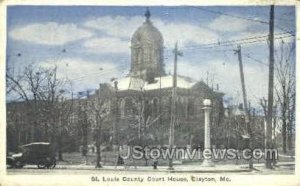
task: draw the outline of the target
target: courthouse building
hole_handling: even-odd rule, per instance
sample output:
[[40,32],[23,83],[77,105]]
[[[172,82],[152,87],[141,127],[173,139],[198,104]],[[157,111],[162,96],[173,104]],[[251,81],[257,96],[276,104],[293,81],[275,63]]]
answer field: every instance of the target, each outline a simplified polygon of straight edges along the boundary
[[[173,82],[173,76],[165,74],[164,63],[164,39],[158,28],[153,25],[150,18],[150,12],[148,9],[145,14],[145,21],[134,33],[131,39],[131,66],[130,71],[126,77],[112,80],[110,83],[101,84],[99,89],[95,95],[88,96],[90,100],[98,101],[97,94],[102,101],[106,101],[110,116],[108,121],[111,126],[110,134],[112,143],[125,144],[137,144],[137,143],[158,145],[164,145],[168,144],[170,124],[171,120],[171,106]],[[203,130],[204,126],[204,116],[202,108],[203,99],[211,99],[213,107],[212,114],[212,124],[216,125],[220,124],[223,117],[223,94],[217,91],[212,90],[208,85],[201,81],[196,81],[189,77],[177,75],[176,102],[175,142],[179,146],[203,144],[204,136]]]

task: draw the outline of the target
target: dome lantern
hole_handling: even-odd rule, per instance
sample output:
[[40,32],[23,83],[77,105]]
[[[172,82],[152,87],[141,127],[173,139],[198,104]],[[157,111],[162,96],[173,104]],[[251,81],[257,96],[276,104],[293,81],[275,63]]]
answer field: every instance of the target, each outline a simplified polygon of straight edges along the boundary
[[149,8],[147,7],[145,14],[144,14],[146,18],[146,21],[149,21],[151,16],[151,14]]

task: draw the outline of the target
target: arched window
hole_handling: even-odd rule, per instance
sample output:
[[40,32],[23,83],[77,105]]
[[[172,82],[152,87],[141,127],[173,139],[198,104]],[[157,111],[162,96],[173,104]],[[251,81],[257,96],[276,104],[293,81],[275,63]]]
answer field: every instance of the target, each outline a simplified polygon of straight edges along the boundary
[[135,104],[133,98],[129,97],[125,99],[125,109],[124,107],[125,116],[129,119],[133,117],[135,117],[135,116],[137,113],[137,107],[136,102]]
[[200,99],[196,99],[195,102],[195,108],[196,106],[195,111],[197,115],[198,115],[202,113],[203,112],[202,109],[202,100]]
[[184,97],[180,96],[179,98],[178,96],[178,100],[176,105],[177,109],[176,108],[177,112],[177,116],[178,115],[181,117],[185,116],[185,108],[184,101]]
[[124,117],[125,115],[125,99],[121,99],[120,102],[119,108],[121,117]]
[[195,110],[194,104],[194,100],[192,99],[188,99],[188,103],[187,112],[188,116],[194,116]]
[[183,103],[184,111],[184,115],[187,119],[188,115],[188,110],[187,112],[188,104],[188,98],[187,97],[183,97]]
[[152,116],[154,116],[154,117],[158,115],[159,111],[159,103],[158,98],[154,98],[153,100],[152,109]]

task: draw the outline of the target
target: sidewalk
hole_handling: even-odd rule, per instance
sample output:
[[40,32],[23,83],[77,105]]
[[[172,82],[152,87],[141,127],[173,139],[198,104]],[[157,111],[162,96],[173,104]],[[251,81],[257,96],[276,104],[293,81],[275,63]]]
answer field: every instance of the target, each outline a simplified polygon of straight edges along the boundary
[[118,166],[106,165],[101,168],[97,168],[93,165],[78,164],[76,165],[66,165],[58,164],[55,169],[38,169],[36,165],[27,165],[22,169],[8,169],[8,172],[12,174],[84,174],[88,173],[91,174],[105,172],[110,174],[119,173],[131,173],[135,174],[140,173],[160,174],[179,173],[191,173],[214,174],[262,174],[294,174],[295,168],[295,162],[279,162],[274,169],[266,169],[263,163],[258,164],[254,164],[254,170],[249,170],[247,164],[236,165],[236,164],[219,165],[217,164],[213,167],[205,167],[200,164],[188,165],[174,165],[174,170],[168,170],[168,166],[158,166],[158,169],[155,169],[151,166],[136,166],[138,167],[130,166],[131,167]]
[[[252,172],[247,167],[239,165],[217,165],[213,167],[203,167],[200,165],[177,165],[179,166],[174,166],[174,170],[168,170],[168,166],[159,166],[156,170],[155,168],[154,170],[152,166],[136,166],[138,167],[130,166],[131,167],[120,166],[114,167],[116,166],[103,166],[102,168],[98,168],[99,170],[104,171],[123,171],[144,172],[162,172],[183,173],[187,173],[191,172],[196,173],[214,173],[235,172]],[[57,165],[56,168],[61,169],[65,169],[84,170],[96,170],[95,166],[89,165]]]
[[[152,166],[132,166],[128,167],[122,166],[117,166],[105,165],[101,168],[97,168],[96,169],[94,165],[87,165],[83,164],[79,165],[60,165],[58,164],[55,168],[62,169],[87,170],[96,170],[98,169],[102,171],[122,171],[143,172],[161,172],[182,173],[215,173],[238,172],[236,173],[243,172],[249,172],[254,171],[249,169],[248,168],[248,164],[236,165],[232,164],[226,165],[219,165],[217,164],[213,167],[207,167],[199,165],[176,165],[174,166],[174,170],[168,170],[168,166],[160,166],[159,165],[157,169],[155,169],[154,170]],[[286,166],[295,166],[295,162],[278,162],[276,165],[277,167]],[[258,164],[254,164],[254,168],[256,169],[260,169],[264,168],[265,164],[264,163],[260,163]]]
[[[295,166],[295,162],[278,162],[277,161],[276,166],[280,167],[281,166]],[[254,167],[257,168],[265,167],[265,163],[257,163],[259,164],[254,164]],[[243,168],[249,167],[247,166],[249,165],[245,164],[240,166]]]

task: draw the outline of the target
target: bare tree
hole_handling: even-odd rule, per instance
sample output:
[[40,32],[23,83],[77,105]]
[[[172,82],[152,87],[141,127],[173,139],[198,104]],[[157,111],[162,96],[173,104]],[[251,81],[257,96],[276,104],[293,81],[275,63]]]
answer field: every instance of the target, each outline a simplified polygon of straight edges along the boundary
[[132,128],[137,128],[137,131],[138,135],[136,139],[141,142],[145,144],[149,137],[146,133],[153,124],[158,121],[158,120],[161,116],[160,114],[156,116],[152,116],[150,112],[151,112],[151,109],[148,108],[150,107],[149,102],[148,104],[146,103],[150,100],[146,100],[146,92],[143,90],[141,90],[140,93],[137,98],[133,100],[133,106],[136,111],[135,115],[133,117],[135,118],[136,122],[132,124],[131,125]]
[[263,96],[262,100],[261,98],[259,103],[263,110],[264,116],[266,120],[267,114],[267,101]]
[[[106,101],[105,103],[105,98],[101,98],[100,91],[101,93],[100,88],[97,92],[95,100],[91,100],[90,105],[89,103],[90,113],[94,116],[94,120],[93,118],[94,124],[93,128],[95,133],[96,151],[96,163],[95,167],[97,168],[101,168],[102,167],[101,162],[101,154],[102,134],[102,129],[103,127],[107,127],[107,125],[103,125],[103,123],[107,123],[106,119],[108,119],[108,106],[109,106]],[[103,96],[105,97],[105,95],[101,95]]]
[[88,116],[88,107],[87,100],[86,100],[82,103],[81,104],[81,100],[79,100],[78,111],[78,123],[80,130],[82,142],[82,150],[81,153],[83,154],[81,155],[86,157],[88,149],[88,131],[90,123]]
[[[133,100],[133,107],[135,108],[136,112],[134,116],[136,121],[135,123],[131,124],[131,128],[136,129],[137,129],[138,136],[137,137],[133,137],[133,141],[138,142],[140,146],[141,145],[146,145],[152,140],[149,132],[151,127],[154,123],[158,121],[161,116],[160,114],[156,116],[151,116],[149,106],[149,104],[145,104],[150,101],[148,100],[147,102],[146,97],[146,93],[145,91],[141,89],[140,93],[137,98]],[[148,162],[146,158],[146,154],[144,153],[145,164],[148,165]]]
[[[6,75],[8,84],[10,87],[8,92],[19,96],[14,99],[23,103],[25,106],[24,112],[28,114],[24,119],[28,123],[30,123],[30,134],[31,138],[30,141],[33,142],[38,140],[53,141],[57,140],[58,151],[61,151],[62,142],[61,142],[63,127],[67,128],[66,121],[69,116],[72,105],[72,102],[65,102],[64,97],[68,97],[72,91],[71,85],[69,81],[65,79],[61,79],[57,78],[57,67],[49,68],[38,67],[31,64],[31,65],[25,67],[23,71],[18,75],[16,76],[7,71]],[[41,135],[39,131],[43,131],[43,138]],[[61,152],[59,156],[62,160]],[[52,140],[48,139],[51,135]]]
[[287,140],[287,136],[291,145],[291,138],[294,122],[294,117],[293,117],[295,110],[294,111],[295,97],[295,74],[294,53],[295,49],[293,44],[289,44],[282,41],[281,43],[279,52],[277,52],[277,62],[275,66],[276,74],[276,85],[275,89],[276,93],[277,101],[279,104],[282,123],[281,131],[282,135],[283,151],[286,152]]

